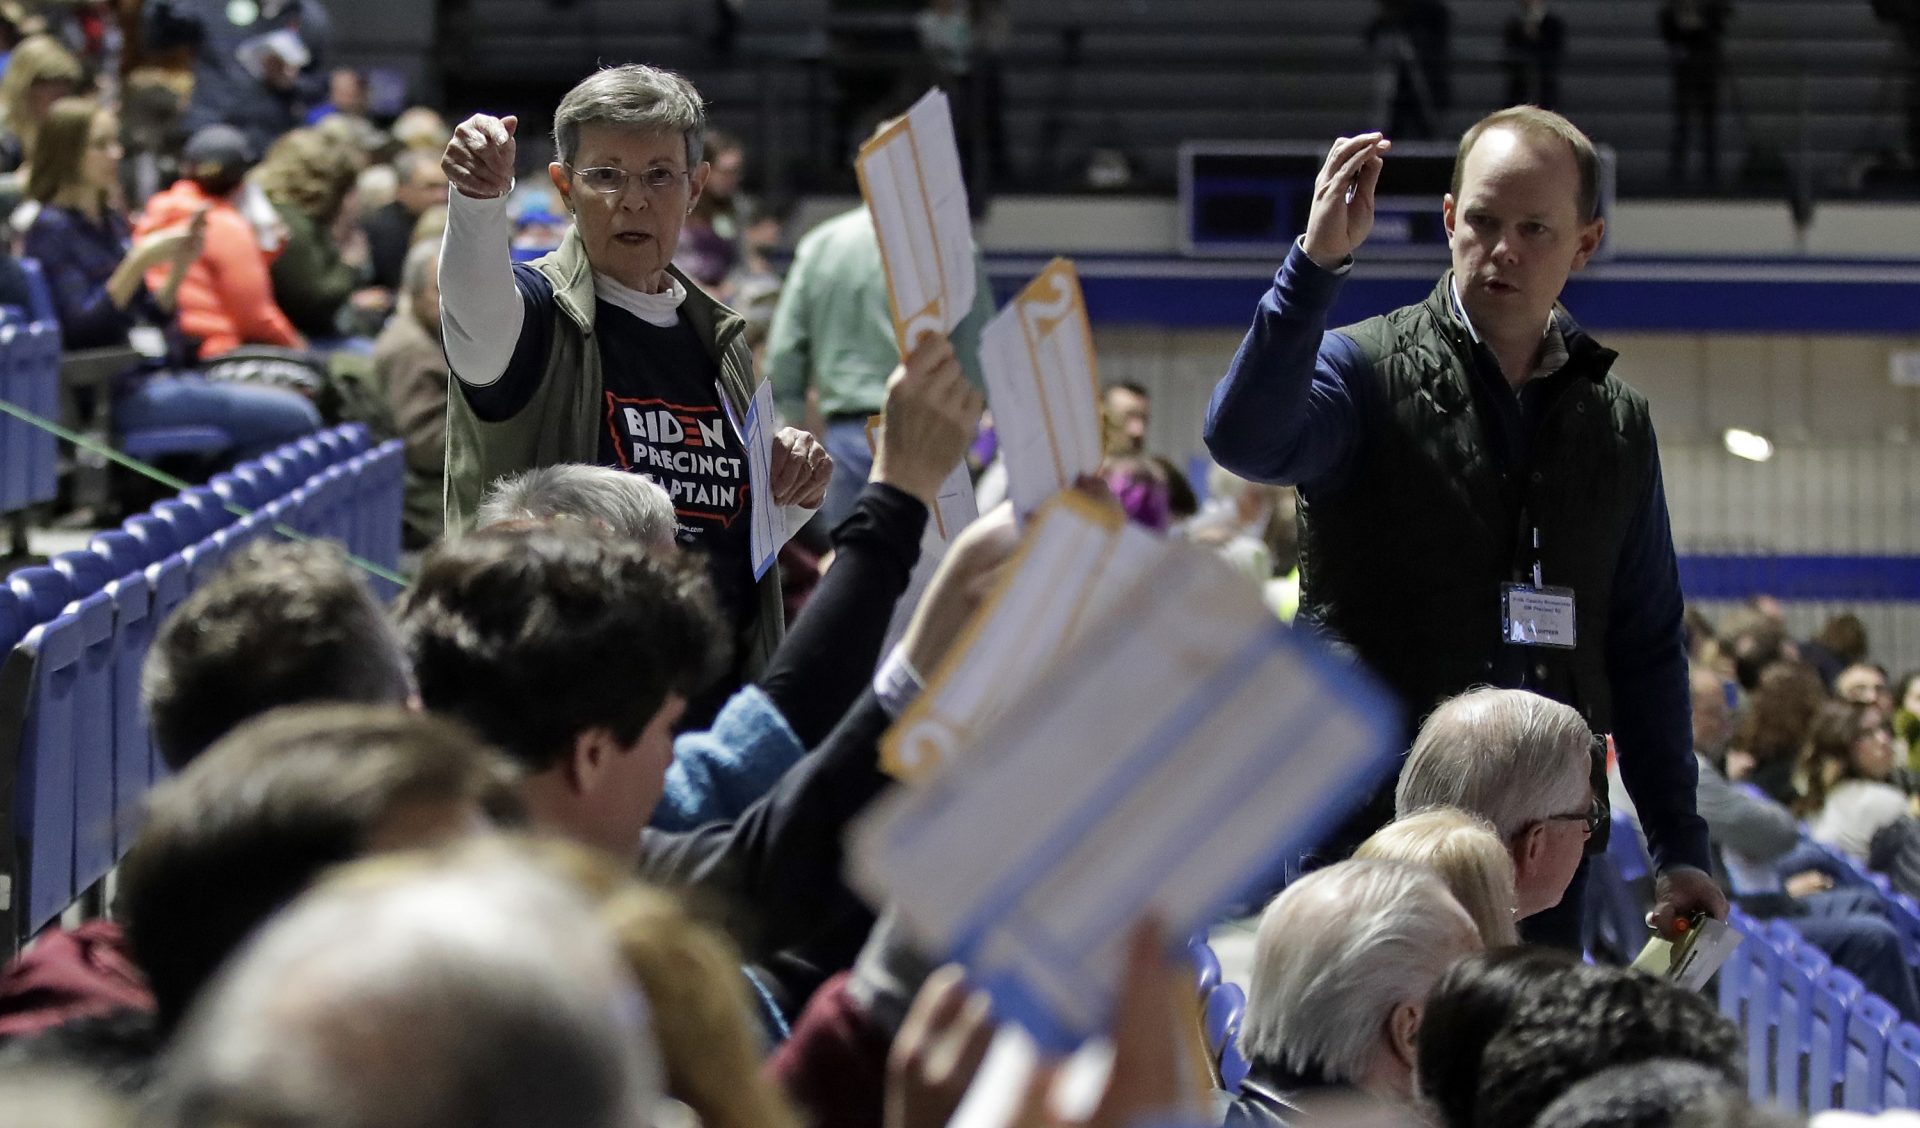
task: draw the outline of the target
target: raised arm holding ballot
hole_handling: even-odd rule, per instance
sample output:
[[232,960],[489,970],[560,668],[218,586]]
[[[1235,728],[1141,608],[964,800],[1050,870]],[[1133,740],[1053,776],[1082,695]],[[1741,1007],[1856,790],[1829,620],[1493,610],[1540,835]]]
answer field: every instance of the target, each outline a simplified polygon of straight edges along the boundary
[[[1623,777],[1641,811],[1661,874],[1658,924],[1701,910],[1724,917],[1727,905],[1707,875],[1707,831],[1695,811],[1681,595],[1654,431],[1645,399],[1609,372],[1616,355],[1590,338],[1557,301],[1568,280],[1598,249],[1605,223],[1597,213],[1599,162],[1590,140],[1561,115],[1519,106],[1484,118],[1464,135],[1442,211],[1453,263],[1427,300],[1332,332],[1325,323],[1342,279],[1372,227],[1375,186],[1391,145],[1377,133],[1339,140],[1318,177],[1306,231],[1282,265],[1208,411],[1205,440],[1220,464],[1247,479],[1300,486],[1303,557],[1302,613],[1345,641],[1404,698],[1416,723],[1441,701],[1476,684],[1526,688],[1577,707],[1596,731],[1615,735]],[[1577,946],[1581,877],[1558,911],[1539,917],[1534,937]]]

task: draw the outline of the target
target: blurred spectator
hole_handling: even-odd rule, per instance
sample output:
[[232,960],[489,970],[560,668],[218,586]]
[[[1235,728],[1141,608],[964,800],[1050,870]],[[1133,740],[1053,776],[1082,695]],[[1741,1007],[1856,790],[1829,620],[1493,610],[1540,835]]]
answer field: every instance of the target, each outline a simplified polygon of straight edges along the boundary
[[[189,140],[181,158],[181,180],[149,200],[134,232],[138,238],[178,225],[199,214],[205,214],[206,233],[201,254],[188,269],[177,296],[179,326],[202,361],[217,358],[246,345],[267,345],[304,350],[306,342],[277,303],[271,282],[268,255],[260,243],[257,228],[241,210],[247,174],[254,164],[250,142],[235,128],[217,124],[198,131]],[[160,284],[160,274],[149,271],[148,287]]]
[[[782,418],[796,427],[807,423],[811,394],[825,423],[822,438],[835,466],[821,512],[830,527],[845,518],[871,472],[872,460],[866,433],[866,418],[881,411],[887,379],[901,359],[872,217],[863,205],[823,222],[800,240],[776,310],[768,342],[768,373]],[[970,382],[980,388],[979,335],[994,309],[992,289],[976,246],[977,290],[973,306],[950,336],[953,349]]]
[[1184,533],[1188,540],[1213,548],[1239,571],[1263,587],[1273,575],[1273,560],[1265,537],[1283,488],[1252,483],[1218,466],[1212,466],[1207,477],[1208,499],[1199,514],[1185,524]]
[[327,100],[311,109],[306,115],[304,125],[315,125],[336,114],[365,119],[369,111],[368,91],[365,78],[359,71],[349,68],[335,68],[328,77]]
[[1578,958],[1560,950],[1527,946],[1514,946],[1473,955],[1458,962],[1442,977],[1427,997],[1418,1042],[1417,1075],[1420,1092],[1443,1125],[1472,1125],[1482,1058],[1488,1040],[1509,1018],[1520,1001],[1545,980],[1560,973]]
[[1860,660],[1840,671],[1834,680],[1833,689],[1835,696],[1842,700],[1876,707],[1884,717],[1893,718],[1895,711],[1895,702],[1886,669],[1876,664]]
[[410,247],[417,241],[415,231],[422,215],[435,206],[444,206],[447,200],[447,179],[436,154],[411,149],[402,151],[393,161],[396,182],[393,200],[366,215],[361,224],[368,247],[372,284],[392,290],[401,287],[402,266]]
[[414,106],[402,111],[388,131],[393,140],[404,148],[428,152],[437,159],[452,137],[452,130],[438,111],[426,106]]
[[1900,781],[1889,720],[1876,706],[1830,701],[1814,716],[1801,769],[1806,788],[1800,812],[1811,822],[1810,837],[1866,863],[1874,834],[1887,825],[1912,812],[1912,803]]
[[[310,339],[348,336],[342,314],[352,312],[378,318],[391,304],[390,291],[364,285],[368,256],[367,240],[357,224],[340,224],[359,170],[352,150],[312,128],[290,132],[276,141],[252,176],[273,204],[288,233],[286,244],[270,268],[275,296],[293,325]],[[336,228],[344,228],[344,239],[336,241]]]
[[1834,689],[1837,677],[1846,667],[1865,661],[1869,651],[1869,641],[1864,623],[1854,614],[1850,612],[1831,617],[1815,637],[1800,647],[1801,658],[1814,668],[1829,689]]
[[53,37],[35,34],[21,41],[10,54],[4,75],[0,75],[0,107],[5,113],[5,132],[0,134],[0,171],[14,171],[31,161],[35,137],[54,102],[80,92],[84,74],[79,62]]
[[1166,533],[1171,525],[1168,485],[1158,465],[1146,457],[1120,456],[1107,458],[1101,472],[1102,477],[1119,502],[1129,520],[1156,533]]
[[1376,13],[1364,31],[1365,44],[1375,57],[1377,105],[1374,121],[1384,121],[1386,135],[1399,141],[1433,140],[1445,128],[1444,114],[1451,108],[1450,43],[1451,14],[1444,0],[1378,0]]
[[1429,991],[1452,964],[1483,949],[1478,928],[1431,869],[1397,862],[1354,860],[1317,870],[1288,886],[1260,916],[1240,1049],[1252,1068],[1224,1122],[1231,1128],[1258,1128],[1295,1123],[1303,1103],[1336,1095],[1359,1094],[1393,1106],[1412,1105],[1417,1038]]
[[1789,1128],[1802,1122],[1784,1112],[1750,1106],[1745,1093],[1718,1069],[1690,1062],[1656,1059],[1606,1069],[1570,1088],[1548,1106],[1534,1122],[1534,1128],[1724,1128]]
[[1108,386],[1104,394],[1103,409],[1105,453],[1114,456],[1137,456],[1145,453],[1146,439],[1151,419],[1151,398],[1145,387],[1132,381],[1121,381]]
[[1763,671],[1775,662],[1785,661],[1798,664],[1800,660],[1799,648],[1790,638],[1782,621],[1751,606],[1728,617],[1722,630],[1723,652],[1732,663],[1736,677],[1742,689],[1751,692],[1757,688]]
[[674,264],[703,287],[725,301],[730,301],[724,284],[743,258],[741,220],[744,201],[739,192],[746,150],[738,138],[715,129],[707,135],[707,158],[712,168],[705,188],[700,194],[682,229],[680,243]]
[[[25,253],[39,261],[50,279],[66,348],[87,348],[128,344],[135,325],[170,326],[169,308],[191,265],[200,259],[208,220],[199,212],[174,228],[149,232],[134,243],[126,218],[112,202],[118,197],[120,150],[117,115],[85,98],[57,102],[41,131],[38,156],[29,179],[29,195],[42,206],[23,243]],[[211,426],[223,432],[231,444],[224,453],[236,458],[250,457],[320,428],[321,416],[311,402],[293,391],[209,380],[196,373],[149,369],[125,374],[114,387],[113,422],[120,432],[168,427]],[[152,270],[164,276],[157,294],[149,292],[142,276]]]
[[1547,109],[1557,109],[1559,98],[1559,73],[1566,46],[1566,28],[1564,20],[1548,8],[1548,0],[1518,0],[1519,11],[1509,17],[1504,28],[1504,63],[1507,73],[1506,105],[1532,104]]
[[1920,669],[1905,674],[1900,684],[1894,721],[1895,736],[1901,745],[1901,751],[1910,774],[1920,778]]
[[332,31],[327,11],[320,0],[145,0],[143,29],[146,48],[157,52],[185,46],[194,51],[192,96],[183,125],[189,132],[217,122],[232,125],[246,134],[258,152],[303,120],[306,111],[326,97],[330,74],[326,66]]
[[1728,770],[1733,778],[1746,777],[1776,801],[1792,807],[1800,800],[1794,775],[1815,715],[1827,696],[1816,673],[1799,662],[1772,662],[1759,676],[1733,742],[1733,750],[1752,761],[1746,772]]
[[441,342],[438,273],[439,241],[434,240],[414,245],[406,256],[398,306],[376,341],[373,358],[376,381],[385,396],[406,449],[405,538],[407,548],[423,548],[441,533],[448,367]]
[[1673,118],[1670,145],[1670,178],[1676,185],[1687,180],[1688,152],[1696,142],[1701,152],[1704,178],[1709,186],[1718,182],[1718,100],[1724,69],[1723,43],[1732,5],[1726,0],[1664,0],[1659,11],[1659,32],[1668,45],[1673,87]]
[[1904,48],[1906,137],[1907,157],[1911,165],[1920,167],[1920,0],[1871,0],[1872,11],[1879,20],[1890,25]]

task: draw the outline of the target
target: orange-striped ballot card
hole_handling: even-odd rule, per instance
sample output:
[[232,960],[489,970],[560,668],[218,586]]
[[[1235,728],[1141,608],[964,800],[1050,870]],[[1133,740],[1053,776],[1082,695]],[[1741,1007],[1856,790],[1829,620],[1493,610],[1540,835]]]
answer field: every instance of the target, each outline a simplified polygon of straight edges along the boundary
[[936,88],[924,96],[904,115],[875,135],[859,150],[855,169],[877,233],[891,301],[896,341],[904,357],[922,331],[950,332],[973,306],[977,287],[968,201],[947,96]]
[[1006,465],[1009,495],[1018,514],[1026,515],[1081,476],[1098,473],[1102,457],[1100,393],[1091,333],[1077,273],[1069,260],[1055,259],[1004,309],[989,322],[982,333],[981,358],[1000,454]]

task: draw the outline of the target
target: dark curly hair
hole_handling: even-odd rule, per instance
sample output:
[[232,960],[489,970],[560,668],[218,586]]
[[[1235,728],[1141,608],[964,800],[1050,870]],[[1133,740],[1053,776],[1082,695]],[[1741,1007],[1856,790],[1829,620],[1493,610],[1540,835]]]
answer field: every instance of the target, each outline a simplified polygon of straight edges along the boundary
[[1718,1072],[1733,1086],[1744,1087],[1743,1042],[1738,1031],[1708,1000],[1663,981],[1622,969],[1574,963],[1542,981],[1515,1002],[1504,1023],[1486,1044],[1471,1122],[1474,1128],[1503,1128],[1532,1124],[1547,1106],[1579,1082],[1609,1067],[1661,1058],[1693,1062]]
[[671,695],[689,696],[706,687],[721,666],[729,645],[699,559],[668,558],[586,526],[557,526],[495,528],[443,543],[430,553],[396,611],[425,707],[465,721],[534,774],[545,770],[571,751],[576,736],[603,727],[625,745],[635,741]]
[[1489,1038],[1502,1027],[1518,1001],[1544,980],[1578,964],[1574,956],[1559,949],[1513,946],[1478,954],[1459,961],[1440,979],[1429,995],[1417,1039],[1418,1077],[1422,1091],[1450,1127],[1463,1128],[1471,1123],[1482,1059]]

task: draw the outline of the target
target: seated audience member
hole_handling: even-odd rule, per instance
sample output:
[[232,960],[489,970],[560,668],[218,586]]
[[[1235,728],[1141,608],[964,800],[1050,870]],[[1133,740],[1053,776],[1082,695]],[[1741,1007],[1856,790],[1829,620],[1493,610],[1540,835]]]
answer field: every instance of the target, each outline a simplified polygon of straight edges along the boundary
[[237,727],[153,793],[143,825],[123,864],[118,913],[125,926],[130,952],[152,986],[161,1032],[170,1031],[220,965],[264,919],[292,900],[327,868],[361,856],[438,844],[522,817],[510,764],[457,724],[394,707],[310,705],[276,711]]
[[373,356],[374,374],[404,444],[406,468],[404,512],[405,547],[421,549],[439,537],[442,529],[442,494],[444,482],[445,434],[448,370],[440,338],[438,271],[438,241],[419,244],[406,251],[398,307],[375,341]]
[[[1692,674],[1694,744],[1699,764],[1696,808],[1711,832],[1716,875],[1744,911],[1761,919],[1789,918],[1802,936],[1912,1020],[1920,1009],[1920,987],[1906,961],[1900,935],[1889,919],[1880,893],[1871,887],[1835,888],[1827,873],[1805,868],[1796,859],[1816,860],[1801,849],[1800,827],[1787,807],[1730,783],[1715,764],[1725,749],[1731,727],[1723,681],[1714,672],[1696,667]],[[1616,786],[1618,809],[1637,824],[1637,815]]]
[[1914,812],[1906,790],[1895,783],[1897,770],[1889,720],[1876,706],[1830,701],[1814,717],[1801,766],[1805,784],[1802,812],[1809,821],[1813,840],[1833,847],[1864,863],[1869,855],[1873,837],[1879,830]]
[[1404,862],[1433,869],[1477,925],[1485,948],[1493,949],[1520,943],[1516,925],[1516,899],[1513,862],[1497,832],[1486,820],[1454,808],[1442,807],[1417,812],[1399,819],[1371,835],[1355,852],[1354,858]]
[[1831,617],[1814,638],[1798,647],[1799,658],[1817,672],[1827,688],[1839,693],[1838,677],[1845,670],[1864,661],[1869,651],[1869,640],[1864,622],[1855,614],[1848,612]]
[[[1464,1013],[1441,1001],[1444,993],[1478,986],[1470,973],[1441,982],[1428,1006],[1433,1014],[1451,1011],[1447,1024],[1429,1024],[1421,1033],[1419,1085],[1443,1114],[1449,1128],[1491,1128],[1531,1124],[1548,1105],[1581,1081],[1610,1067],[1663,1058],[1694,1062],[1718,1072],[1730,1085],[1744,1087],[1744,1042],[1739,1032],[1704,998],[1657,979],[1624,969],[1570,962],[1557,966],[1541,965],[1497,1011],[1496,1021],[1474,1025],[1457,1021]],[[1431,1054],[1436,1068],[1429,1070],[1429,1039],[1451,1041]]]
[[621,1128],[659,1123],[662,1082],[649,1005],[620,960],[612,938],[577,891],[555,876],[502,850],[497,856],[463,854],[439,867],[362,865],[326,881],[271,921],[195,1005],[156,1085],[149,1122],[159,1128],[259,1128],[296,1123],[354,1128]]
[[4,110],[4,130],[0,130],[0,172],[12,173],[32,163],[38,131],[55,103],[81,92],[85,73],[78,60],[53,36],[38,33],[22,39],[8,54],[4,75],[0,77],[0,110]]
[[[183,224],[205,213],[203,247],[180,283],[176,299],[179,328],[202,361],[216,359],[248,344],[304,350],[306,342],[277,303],[270,277],[270,256],[241,205],[254,156],[245,135],[229,126],[212,125],[193,134],[182,153],[180,179],[148,200],[134,231],[137,238]],[[165,275],[150,270],[146,279],[150,288],[162,287]]]
[[[792,1107],[773,1082],[759,1074],[765,1046],[757,1022],[762,1003],[743,975],[738,951],[716,929],[697,919],[679,897],[632,879],[630,869],[607,855],[551,837],[519,843],[531,858],[565,877],[586,895],[603,924],[612,932],[624,962],[648,999],[664,1069],[667,1095],[687,1104],[704,1128],[801,1128]],[[473,847],[478,852],[497,852],[497,844],[483,840]]]
[[359,172],[358,157],[347,144],[327,137],[315,128],[294,130],[275,142],[253,174],[288,230],[286,243],[269,268],[275,296],[293,325],[308,338],[327,339],[348,335],[341,316],[348,308],[374,315],[384,315],[391,301],[388,291],[366,285],[366,245],[356,226],[344,242],[336,242],[334,232]]
[[365,78],[355,69],[340,67],[329,72],[326,89],[327,100],[309,110],[305,116],[304,125],[315,125],[337,114],[366,119],[369,108],[369,97]]
[[1819,676],[1810,668],[1796,661],[1777,661],[1759,671],[1731,747],[1752,760],[1754,766],[1746,778],[1778,802],[1792,806],[1801,802],[1795,776],[1816,712],[1829,698]]
[[305,703],[406,704],[413,690],[406,660],[382,610],[342,552],[330,543],[256,544],[243,549],[160,625],[142,671],[142,696],[152,738],[164,761],[176,772],[241,722],[278,707]]
[[1691,1062],[1654,1060],[1606,1069],[1577,1084],[1549,1105],[1534,1122],[1534,1128],[1787,1128],[1801,1122],[1774,1110],[1757,1108],[1718,1070]]
[[[28,182],[28,194],[41,205],[23,241],[24,254],[39,261],[48,278],[65,347],[77,349],[127,345],[136,326],[170,327],[173,292],[200,253],[201,222],[190,216],[180,226],[131,240],[128,220],[112,205],[119,192],[120,147],[116,114],[87,99],[67,99],[55,104],[39,133],[38,156]],[[322,419],[310,400],[290,391],[209,380],[195,373],[167,371],[156,366],[124,373],[113,390],[112,419],[120,431],[199,425],[216,427],[232,440],[227,453],[237,459],[251,456],[318,429]],[[151,270],[163,276],[159,292],[149,291],[142,277]]]
[[1536,984],[1575,962],[1579,958],[1558,948],[1516,946],[1492,950],[1460,960],[1437,982],[1427,999],[1418,1046],[1417,1071],[1420,1092],[1443,1125],[1471,1124],[1478,1077],[1487,1039],[1508,1020],[1518,1000],[1534,989]]
[[672,499],[659,484],[644,476],[590,464],[560,463],[500,478],[489,488],[476,512],[475,527],[481,529],[510,524],[542,524],[565,520],[580,521],[598,527],[616,539],[640,545],[660,555],[671,556],[678,552],[676,521]]
[[1908,672],[1900,681],[1894,718],[1895,734],[1909,774],[1920,775],[1920,670]]
[[1514,863],[1517,917],[1523,919],[1558,904],[1581,861],[1602,809],[1592,784],[1592,732],[1577,710],[1523,690],[1477,689],[1444,702],[1422,725],[1401,774],[1394,801],[1398,818],[1433,806],[1455,807],[1488,820],[1505,843]]
[[1879,665],[1864,661],[1850,664],[1836,676],[1833,685],[1834,696],[1841,700],[1876,707],[1889,719],[1893,716],[1896,707],[1887,671]]
[[[396,182],[393,200],[366,215],[361,224],[369,249],[372,282],[376,285],[396,290],[402,287],[405,261],[415,242],[415,229],[421,216],[434,206],[444,207],[447,201],[448,181],[435,153],[404,148],[394,159],[393,166]],[[437,321],[437,291],[434,313]]]
[[1249,1126],[1287,1124],[1321,1097],[1357,1092],[1393,1107],[1413,1102],[1416,1042],[1429,990],[1454,962],[1483,948],[1477,926],[1431,870],[1396,862],[1355,860],[1332,865],[1292,883],[1262,914],[1256,936],[1252,978],[1239,1046],[1252,1068],[1225,1123]]

